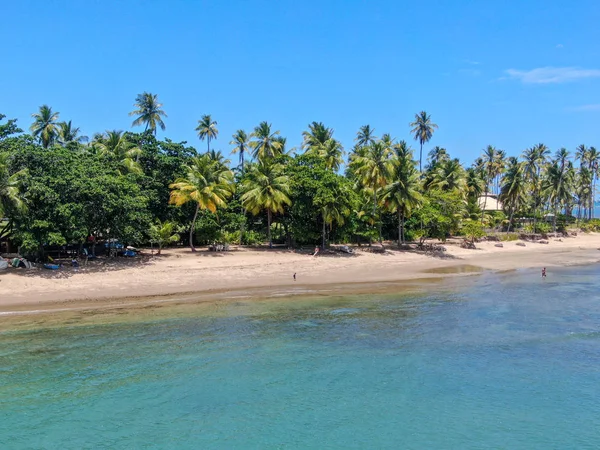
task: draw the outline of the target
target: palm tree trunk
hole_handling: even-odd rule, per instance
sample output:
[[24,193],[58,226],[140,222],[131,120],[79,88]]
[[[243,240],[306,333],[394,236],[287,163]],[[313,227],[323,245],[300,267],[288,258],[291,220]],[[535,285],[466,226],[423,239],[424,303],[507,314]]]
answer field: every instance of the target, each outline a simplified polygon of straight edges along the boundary
[[210,152],[210,137],[207,137],[207,152]]
[[268,232],[269,248],[272,248],[271,226],[272,214],[272,213],[270,209],[267,210],[268,214]]
[[507,229],[507,233],[511,232],[510,231],[510,228],[512,224],[514,214],[515,210],[514,206],[512,209],[511,207],[511,212],[509,220],[508,228]]
[[[486,183],[486,187],[484,193],[484,204],[482,210],[481,223],[483,226],[485,210],[487,205],[488,187],[488,186]],[[487,183],[487,179],[486,182]]]
[[400,207],[398,210],[398,246],[400,249],[402,242],[403,244],[402,233],[402,215]]
[[195,212],[190,229],[189,240],[190,247],[192,252],[196,252],[196,248],[194,247],[193,240],[195,228],[195,224],[199,210],[199,205],[198,203]]
[[325,250],[326,244],[326,235],[325,237],[326,231],[326,223],[325,219],[324,214],[322,214],[322,218],[323,222],[322,227],[322,249]]
[[420,145],[420,153],[419,168],[419,172],[422,173],[422,151],[423,143],[421,140]]

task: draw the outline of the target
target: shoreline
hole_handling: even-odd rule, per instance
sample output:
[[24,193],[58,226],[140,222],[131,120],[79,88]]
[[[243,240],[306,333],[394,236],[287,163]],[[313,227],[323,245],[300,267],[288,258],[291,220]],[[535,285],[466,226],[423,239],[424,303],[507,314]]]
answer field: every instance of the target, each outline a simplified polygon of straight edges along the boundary
[[[358,252],[354,255],[326,255],[314,257],[285,250],[255,250],[241,249],[223,254],[208,252],[193,253],[185,249],[166,250],[164,256],[146,257],[139,261],[126,261],[125,266],[101,264],[88,270],[53,273],[39,269],[25,271],[21,269],[0,275],[0,325],[10,318],[83,311],[133,310],[160,305],[196,304],[234,300],[253,301],[260,299],[376,293],[437,285],[444,279],[466,277],[488,271],[496,272],[544,267],[560,267],[600,262],[600,234],[592,234],[555,240],[545,244],[527,242],[525,247],[517,246],[515,241],[505,242],[503,248],[496,247],[494,242],[477,243],[478,250],[467,250],[451,243],[445,244],[447,251],[440,257],[395,249],[390,246],[384,254]],[[292,277],[293,272],[299,274],[296,282]]]

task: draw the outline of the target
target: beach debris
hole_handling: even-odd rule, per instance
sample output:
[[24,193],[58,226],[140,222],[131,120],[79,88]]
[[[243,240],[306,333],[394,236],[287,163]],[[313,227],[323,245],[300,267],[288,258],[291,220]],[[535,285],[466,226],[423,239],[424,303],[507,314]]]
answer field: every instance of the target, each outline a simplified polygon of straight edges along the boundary
[[498,243],[494,245],[496,247],[503,248],[503,244],[502,243]]
[[9,266],[8,262],[1,257],[0,258],[0,270],[4,270],[8,269]]
[[346,245],[343,245],[338,248],[340,252],[349,254],[353,253],[353,250]]
[[549,244],[549,241],[545,240],[540,240],[539,243],[542,244]]
[[526,247],[526,244],[522,242],[517,242],[516,244],[517,246]]
[[475,243],[473,241],[469,240],[464,240],[461,244],[461,248],[470,249],[476,249]]

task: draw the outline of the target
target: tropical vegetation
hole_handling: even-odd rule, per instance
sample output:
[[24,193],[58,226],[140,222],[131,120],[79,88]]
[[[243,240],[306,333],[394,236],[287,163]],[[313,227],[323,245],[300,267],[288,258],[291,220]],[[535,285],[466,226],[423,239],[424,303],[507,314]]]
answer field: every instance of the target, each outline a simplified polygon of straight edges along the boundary
[[[561,230],[574,221],[588,230],[594,222],[594,202],[600,167],[600,153],[592,146],[580,145],[571,152],[563,147],[553,152],[541,142],[511,156],[493,145],[486,146],[472,164],[465,164],[440,145],[430,147],[423,162],[423,150],[431,142],[438,127],[426,111],[416,114],[414,120],[399,129],[417,141],[418,155],[407,141],[393,138],[388,132],[378,136],[369,124],[360,127],[352,144],[345,148],[331,127],[321,122],[310,122],[299,135],[301,146],[290,149],[277,127],[268,121],[234,132],[228,147],[216,151],[217,123],[209,113],[202,116],[196,128],[199,139],[206,142],[206,151],[157,136],[158,130],[165,130],[167,116],[157,95],[146,91],[135,98],[133,131],[101,130],[88,139],[73,120],[61,121],[60,113],[44,104],[33,115],[28,134],[18,127],[17,121],[0,114],[0,240],[40,258],[48,247],[68,245],[93,245],[97,242],[115,240],[134,245],[155,244],[160,248],[180,242],[195,252],[196,246],[218,242],[297,246],[339,243],[406,242],[460,235],[472,242],[490,231],[540,233]],[[239,163],[232,165],[222,151],[239,154]]]

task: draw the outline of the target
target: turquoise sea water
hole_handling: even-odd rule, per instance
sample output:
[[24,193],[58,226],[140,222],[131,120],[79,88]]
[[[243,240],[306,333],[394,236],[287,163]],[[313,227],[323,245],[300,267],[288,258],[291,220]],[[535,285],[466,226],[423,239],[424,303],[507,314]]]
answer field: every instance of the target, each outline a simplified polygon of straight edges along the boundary
[[474,276],[459,283],[447,280],[421,294],[371,296],[229,305],[218,311],[143,323],[109,324],[0,333],[0,449],[166,448],[263,448],[543,449],[598,448],[600,440],[600,267],[591,266],[552,271],[544,282],[532,271]]

